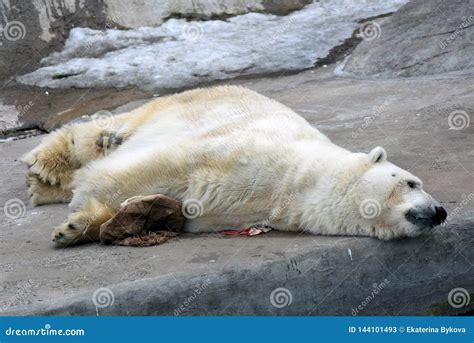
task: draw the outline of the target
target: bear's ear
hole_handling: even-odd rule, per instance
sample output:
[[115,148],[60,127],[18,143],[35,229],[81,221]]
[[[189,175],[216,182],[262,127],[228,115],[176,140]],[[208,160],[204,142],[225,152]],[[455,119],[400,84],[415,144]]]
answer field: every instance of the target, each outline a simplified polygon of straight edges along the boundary
[[368,153],[370,159],[373,164],[378,163],[380,163],[386,161],[387,157],[387,154],[384,148],[380,147],[375,147],[377,148],[372,149],[369,154]]

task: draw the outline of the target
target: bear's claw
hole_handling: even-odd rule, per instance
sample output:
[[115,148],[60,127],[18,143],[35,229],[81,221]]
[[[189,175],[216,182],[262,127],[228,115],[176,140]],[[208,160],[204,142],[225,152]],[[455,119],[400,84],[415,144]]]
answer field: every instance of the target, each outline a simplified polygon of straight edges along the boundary
[[56,245],[60,246],[64,246],[72,244],[77,243],[83,239],[86,233],[87,225],[84,223],[75,223],[65,222],[60,226],[54,229],[52,233],[52,240]]
[[109,150],[110,150],[122,144],[123,140],[123,137],[119,136],[116,132],[112,132],[104,130],[105,131],[102,131],[97,139],[96,144],[100,149],[103,149],[104,154]]

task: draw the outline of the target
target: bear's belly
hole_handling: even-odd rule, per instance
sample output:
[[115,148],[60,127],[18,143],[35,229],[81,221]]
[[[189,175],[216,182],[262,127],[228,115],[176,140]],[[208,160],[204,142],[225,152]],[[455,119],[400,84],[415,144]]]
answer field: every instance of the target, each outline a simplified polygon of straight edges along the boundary
[[243,214],[239,216],[225,216],[219,215],[213,216],[211,215],[193,219],[187,219],[184,230],[189,233],[204,233],[221,232],[227,230],[236,230],[248,227],[252,225],[263,224],[268,226],[275,230],[297,232],[301,231],[300,225],[294,224],[290,225],[286,223],[278,222],[278,223],[269,221],[269,215],[253,213],[251,214]]

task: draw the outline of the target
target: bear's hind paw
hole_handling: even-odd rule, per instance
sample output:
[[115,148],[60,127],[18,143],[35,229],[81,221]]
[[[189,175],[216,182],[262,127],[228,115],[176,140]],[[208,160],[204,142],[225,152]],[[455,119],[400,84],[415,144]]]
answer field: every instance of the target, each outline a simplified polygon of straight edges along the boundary
[[72,196],[72,192],[70,190],[66,190],[57,185],[55,186],[41,180],[39,176],[30,172],[27,175],[26,183],[28,188],[28,193],[32,205],[37,206],[46,204],[55,203],[69,202]]

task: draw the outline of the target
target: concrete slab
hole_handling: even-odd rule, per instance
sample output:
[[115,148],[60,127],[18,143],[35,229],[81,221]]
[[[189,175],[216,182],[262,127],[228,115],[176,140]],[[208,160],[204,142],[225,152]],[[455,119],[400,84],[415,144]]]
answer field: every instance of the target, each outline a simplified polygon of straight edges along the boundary
[[473,303],[457,308],[449,306],[448,295],[454,288],[464,288],[473,299],[474,282],[472,241],[474,237],[474,153],[473,126],[452,121],[455,114],[470,119],[474,110],[473,76],[452,75],[384,81],[346,79],[334,76],[332,66],[288,76],[276,76],[258,79],[233,81],[259,91],[288,105],[316,125],[335,142],[352,150],[367,151],[377,145],[385,146],[390,160],[421,177],[427,190],[443,203],[451,215],[447,225],[419,238],[387,242],[357,237],[326,237],[274,232],[253,238],[226,237],[220,234],[186,235],[161,246],[142,248],[103,246],[92,244],[66,249],[52,248],[49,232],[66,217],[66,205],[52,205],[35,208],[29,206],[23,176],[25,169],[18,160],[19,156],[38,144],[40,137],[36,137],[0,144],[1,188],[0,205],[17,198],[20,212],[24,203],[24,216],[13,220],[0,213],[0,314],[152,315],[406,315],[466,313],[473,310]]

